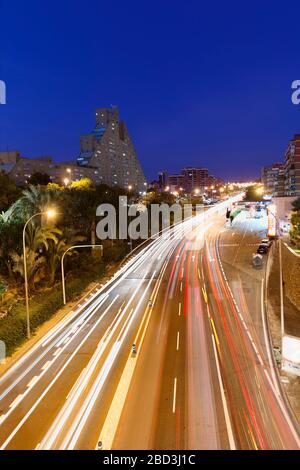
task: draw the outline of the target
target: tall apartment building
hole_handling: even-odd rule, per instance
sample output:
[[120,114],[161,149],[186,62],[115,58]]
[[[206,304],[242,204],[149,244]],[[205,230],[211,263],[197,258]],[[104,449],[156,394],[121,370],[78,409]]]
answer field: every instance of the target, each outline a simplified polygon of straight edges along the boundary
[[209,176],[208,169],[204,168],[199,168],[187,167],[183,169],[181,173],[183,174],[185,181],[185,188],[187,192],[191,192],[195,189],[198,189],[203,190],[205,187],[207,183],[208,177]]
[[82,135],[80,139],[80,154],[77,159],[77,164],[82,167],[90,167],[97,168],[101,182],[111,186],[118,186],[126,188],[131,187],[132,189],[140,192],[145,190],[147,183],[133,144],[127,130],[125,123],[119,120],[119,111],[117,107],[101,108],[96,110],[96,124],[94,130],[89,134]]
[[205,187],[208,183],[209,176],[208,169],[204,168],[186,167],[182,169],[181,174],[176,174],[168,176],[168,185],[173,188],[179,189],[181,187],[187,192],[189,193],[196,189],[204,190]]
[[168,186],[170,187],[171,191],[176,191],[182,188],[183,189],[185,189],[185,180],[184,175],[180,174],[176,175],[169,175],[168,178]]
[[282,184],[282,180],[284,173],[284,165],[279,162],[274,163],[274,164],[263,167],[261,173],[261,180],[263,184],[265,191],[274,194],[283,191]]
[[285,176],[285,180],[284,191],[286,196],[300,196],[300,134],[296,134],[289,144],[285,153],[284,170]]

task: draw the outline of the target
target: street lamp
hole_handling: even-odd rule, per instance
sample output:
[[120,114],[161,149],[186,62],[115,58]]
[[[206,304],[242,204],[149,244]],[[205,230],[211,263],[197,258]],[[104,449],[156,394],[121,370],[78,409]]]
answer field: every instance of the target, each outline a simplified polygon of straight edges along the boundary
[[31,216],[26,222],[23,228],[23,252],[24,274],[25,293],[26,311],[27,333],[27,337],[29,340],[30,336],[30,325],[29,306],[28,283],[27,269],[26,250],[26,229],[28,225],[33,219],[34,218],[38,216],[45,215],[50,219],[55,217],[56,213],[55,209],[49,209],[49,210],[37,213]]
[[88,248],[101,247],[101,256],[103,256],[103,245],[95,244],[92,244],[88,245],[74,245],[68,248],[63,254],[61,260],[61,270],[62,282],[63,302],[65,306],[66,304],[66,294],[65,283],[64,264],[64,258],[67,253],[71,250],[73,249],[84,248]]

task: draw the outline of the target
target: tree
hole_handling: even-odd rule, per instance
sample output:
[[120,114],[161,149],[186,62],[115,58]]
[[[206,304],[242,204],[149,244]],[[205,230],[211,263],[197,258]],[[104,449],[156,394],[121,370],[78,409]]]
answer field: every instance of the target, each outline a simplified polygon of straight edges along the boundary
[[297,198],[297,199],[292,202],[293,211],[300,211],[300,197]]
[[296,247],[300,247],[300,196],[299,198],[298,198],[292,203],[293,209],[291,220],[292,227],[290,231],[290,237],[291,241]]
[[92,183],[91,179],[87,178],[82,178],[78,181],[73,181],[71,184],[71,189],[86,190],[88,190],[92,188]]
[[33,223],[29,223],[26,233],[26,245],[34,252],[36,252],[43,248],[47,251],[49,247],[49,242],[50,240],[55,243],[58,243],[58,236],[62,235],[62,231],[55,227],[47,225],[38,226],[34,226]]
[[260,192],[260,188],[258,186],[252,185],[254,186],[249,186],[246,190],[245,201],[254,202],[258,202],[263,200],[263,192]]
[[5,210],[8,209],[11,204],[16,201],[20,192],[15,183],[11,180],[7,174],[2,171],[0,171],[0,212]]
[[53,205],[58,200],[59,196],[59,192],[55,189],[47,189],[40,186],[34,186],[30,185],[27,189],[23,190],[20,198],[13,204],[12,209],[13,214],[24,220],[36,213],[45,211],[48,207]]
[[[39,254],[34,252],[27,247],[25,251],[28,283],[29,288],[34,289],[35,287],[35,282],[41,279],[41,271],[45,264],[45,256],[39,256]],[[13,263],[13,272],[20,274],[24,279],[24,261],[23,254],[21,255],[15,252],[11,252],[11,256]]]
[[[56,273],[58,269],[63,255],[70,247],[75,245],[86,240],[86,237],[80,236],[82,235],[75,234],[73,230],[66,230],[66,238],[59,239],[57,243],[53,240],[49,242],[49,245],[47,253],[47,265],[49,273],[50,281],[50,286],[54,285]],[[70,256],[77,253],[74,249],[67,252],[66,256]]]
[[45,173],[35,172],[30,177],[30,184],[34,186],[40,185],[44,186],[48,185],[51,181],[50,177],[49,175]]
[[13,276],[11,266],[11,261],[10,252],[13,250],[18,252],[21,251],[22,235],[23,221],[19,218],[13,216],[12,205],[7,211],[0,214],[0,269],[2,273],[6,269],[11,279]]
[[[42,250],[48,251],[50,243],[57,244],[59,240],[58,237],[63,234],[59,229],[49,226],[39,226],[35,227],[32,223],[28,225],[28,229],[26,233],[26,259],[28,274],[28,283],[33,288],[36,281],[41,280],[44,275],[44,272],[46,268],[46,258],[44,254],[42,256]],[[24,260],[23,255],[19,255],[14,249],[10,254],[13,264],[13,272],[18,273],[24,278],[24,269],[23,264]]]

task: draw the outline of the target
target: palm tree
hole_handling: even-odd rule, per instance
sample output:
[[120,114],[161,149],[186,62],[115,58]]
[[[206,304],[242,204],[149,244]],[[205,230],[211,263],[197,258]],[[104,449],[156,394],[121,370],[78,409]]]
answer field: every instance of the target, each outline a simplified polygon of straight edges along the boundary
[[38,252],[43,246],[47,251],[49,247],[49,241],[52,240],[55,244],[58,243],[58,236],[62,235],[62,231],[55,227],[47,225],[39,226],[35,227],[32,223],[29,223],[26,234],[26,245],[34,252]]
[[6,224],[9,223],[13,215],[13,212],[12,205],[9,209],[4,212],[3,210],[0,214],[0,223]]
[[45,211],[47,207],[51,206],[57,199],[60,192],[55,189],[48,190],[40,186],[28,186],[30,187],[24,190],[23,191],[21,196],[11,207],[13,215],[18,216],[24,220],[36,213]]
[[[61,230],[50,226],[40,226],[36,227],[32,224],[29,224],[27,233],[26,234],[26,259],[28,274],[28,284],[33,288],[36,281],[41,279],[43,275],[42,268],[45,268],[46,260],[45,256],[41,256],[41,249],[43,248],[47,251],[49,248],[49,243],[57,244],[59,240],[58,236],[62,234]],[[13,272],[18,273],[24,278],[24,267],[23,265],[24,261],[23,254],[20,255],[14,251],[10,253],[13,264]],[[38,274],[39,278],[37,279]]]
[[[34,288],[35,282],[41,278],[41,271],[44,266],[46,261],[44,256],[39,256],[39,254],[34,252],[27,247],[26,248],[26,260],[27,266],[28,284],[29,288]],[[23,255],[24,254],[20,255],[15,252],[12,252],[10,255],[13,262],[13,272],[18,273],[24,278],[24,260]],[[40,276],[38,279],[38,274]]]
[[[73,230],[66,233],[68,239],[59,239],[57,243],[50,241],[49,246],[47,253],[48,263],[47,263],[49,272],[50,282],[50,286],[54,285],[56,273],[60,264],[61,259],[65,251],[69,249],[72,246],[86,240],[86,237],[74,234]],[[73,250],[68,252],[67,252],[66,256],[71,256],[77,252]]]

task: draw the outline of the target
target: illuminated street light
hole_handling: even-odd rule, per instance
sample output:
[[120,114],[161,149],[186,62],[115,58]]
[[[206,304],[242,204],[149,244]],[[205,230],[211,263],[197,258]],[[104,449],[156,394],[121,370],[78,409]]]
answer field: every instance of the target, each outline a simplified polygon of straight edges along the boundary
[[30,325],[29,306],[28,283],[27,269],[26,250],[26,229],[29,223],[30,222],[36,217],[42,215],[46,215],[48,219],[51,219],[55,217],[57,213],[55,209],[51,208],[53,209],[49,209],[46,211],[40,212],[33,215],[27,220],[23,228],[23,252],[24,274],[25,295],[26,309],[26,314],[27,330],[27,334],[28,340],[30,337]]
[[255,188],[257,189],[255,190],[257,195],[262,195],[264,191],[262,187],[257,187],[259,188]]
[[69,186],[68,185],[70,181],[69,178],[64,178],[63,183],[64,181],[65,186]]
[[195,192],[195,195],[198,195],[200,191],[197,187],[194,192]]
[[132,189],[132,185],[129,185],[128,188],[129,191],[133,190]]
[[165,191],[169,191],[170,190],[169,186],[166,186]]

